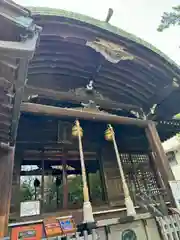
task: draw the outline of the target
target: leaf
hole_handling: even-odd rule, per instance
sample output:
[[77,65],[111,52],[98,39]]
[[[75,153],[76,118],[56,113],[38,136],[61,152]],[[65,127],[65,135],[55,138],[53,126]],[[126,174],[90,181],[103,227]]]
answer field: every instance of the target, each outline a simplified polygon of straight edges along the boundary
[[167,13],[169,12],[164,12],[161,19],[161,22],[157,29],[160,33],[161,32],[166,29],[170,27],[170,26],[179,25],[180,25],[180,5],[177,6],[172,8],[173,10],[174,11]]

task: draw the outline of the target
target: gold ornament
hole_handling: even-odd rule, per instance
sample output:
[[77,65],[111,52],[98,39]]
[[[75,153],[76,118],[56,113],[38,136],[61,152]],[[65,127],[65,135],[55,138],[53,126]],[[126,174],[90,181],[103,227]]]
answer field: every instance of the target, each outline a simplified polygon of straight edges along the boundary
[[83,135],[83,130],[80,125],[78,119],[77,121],[76,119],[75,124],[72,129],[72,136],[77,137],[80,135],[81,138]]
[[106,131],[105,132],[105,139],[108,141],[112,141],[113,139],[114,130],[113,129],[111,125],[108,125],[108,127]]

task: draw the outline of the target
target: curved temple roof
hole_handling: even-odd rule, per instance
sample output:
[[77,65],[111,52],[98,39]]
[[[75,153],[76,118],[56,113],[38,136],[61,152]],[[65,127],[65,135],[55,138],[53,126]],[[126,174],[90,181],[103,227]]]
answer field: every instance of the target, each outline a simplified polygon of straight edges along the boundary
[[[95,89],[101,94],[101,100],[114,101],[116,108],[123,108],[128,111],[133,110],[141,113],[141,109],[150,118],[171,118],[175,113],[180,112],[179,106],[175,105],[174,101],[180,101],[179,87],[180,81],[180,70],[178,66],[165,55],[148,43],[124,31],[112,26],[108,23],[100,21],[78,14],[56,9],[42,8],[34,8],[30,7],[34,19],[37,25],[42,26],[41,41],[34,57],[29,66],[28,81],[28,86],[26,90],[26,94],[37,94],[58,100],[62,99],[68,99],[68,96],[63,94],[76,89],[85,87],[93,79]],[[79,96],[80,92],[74,92],[73,102]]]

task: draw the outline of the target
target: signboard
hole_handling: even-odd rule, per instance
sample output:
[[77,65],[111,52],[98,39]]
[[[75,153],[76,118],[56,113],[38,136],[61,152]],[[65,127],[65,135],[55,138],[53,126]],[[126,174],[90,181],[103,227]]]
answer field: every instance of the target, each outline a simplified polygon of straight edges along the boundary
[[27,201],[25,202],[21,202],[20,209],[20,215],[21,217],[30,216],[39,215],[40,213],[40,201]]
[[66,219],[61,219],[59,220],[61,228],[65,236],[66,235],[71,234],[76,232],[76,228],[73,218],[64,218]]
[[13,227],[11,233],[11,240],[40,240],[42,237],[43,232],[42,229],[42,224],[36,224],[32,225],[24,226]]
[[169,181],[169,182],[172,192],[176,205],[176,206],[180,211],[180,180],[176,180],[178,181]]
[[63,234],[63,232],[60,226],[60,225],[59,221],[55,218],[50,218],[46,219],[43,221],[44,225],[45,233],[47,238],[58,236],[64,235]]

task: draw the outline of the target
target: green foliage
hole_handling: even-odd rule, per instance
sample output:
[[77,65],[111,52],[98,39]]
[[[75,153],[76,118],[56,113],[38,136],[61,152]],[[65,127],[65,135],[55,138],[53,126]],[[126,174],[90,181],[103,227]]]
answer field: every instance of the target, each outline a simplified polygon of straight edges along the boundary
[[82,179],[80,175],[78,176],[77,176],[69,182],[68,186],[69,196],[69,201],[73,203],[80,202],[80,203],[83,202],[83,193],[82,189],[83,187],[82,183]]
[[20,201],[23,201],[21,202],[26,201],[32,200],[34,199],[35,191],[33,185],[32,186],[31,181],[25,181],[21,184],[20,193]]
[[180,133],[177,133],[176,136],[178,139],[179,141],[180,139]]
[[180,113],[177,114],[173,117],[173,119],[180,120]]
[[180,25],[180,5],[177,6],[172,8],[173,11],[168,13],[169,12],[164,12],[162,17],[161,19],[161,23],[158,28],[157,30],[160,32],[161,32],[165,29],[169,28],[171,26],[176,25]]
[[[82,204],[83,200],[83,190],[82,179],[81,175],[79,175],[74,177],[68,181],[69,202],[69,203],[74,204],[79,203],[77,204]],[[102,193],[101,182],[100,178],[99,173],[94,173],[96,174],[89,174],[90,189],[91,193],[91,198],[94,200],[102,200]],[[48,200],[45,204],[50,205],[48,204],[53,204],[53,201],[56,205],[57,193],[57,189],[60,202],[61,203],[62,203],[63,197],[63,187],[62,183],[61,185],[57,187],[54,180],[48,184],[47,189],[48,187]],[[21,190],[20,188],[21,194],[21,201],[25,201],[32,200],[34,199],[35,193],[34,187],[31,181],[30,180],[28,181],[24,181],[21,185]]]
[[91,197],[92,199],[101,200],[103,199],[101,199],[102,197],[102,190],[100,177],[98,173],[94,173],[96,174],[90,174],[89,179],[90,184],[91,188],[90,187]]

